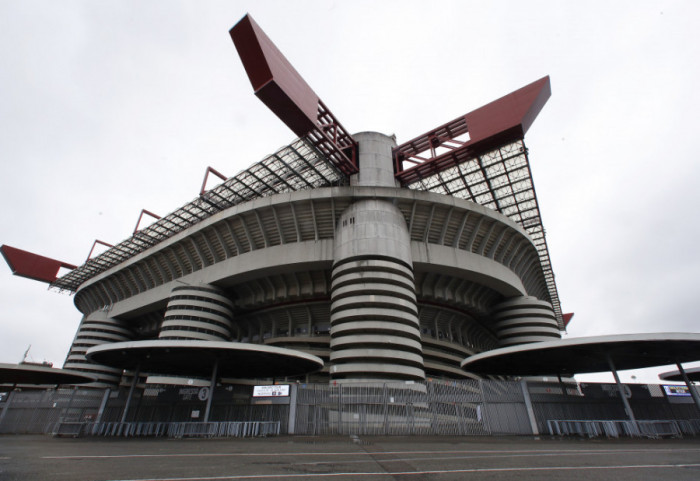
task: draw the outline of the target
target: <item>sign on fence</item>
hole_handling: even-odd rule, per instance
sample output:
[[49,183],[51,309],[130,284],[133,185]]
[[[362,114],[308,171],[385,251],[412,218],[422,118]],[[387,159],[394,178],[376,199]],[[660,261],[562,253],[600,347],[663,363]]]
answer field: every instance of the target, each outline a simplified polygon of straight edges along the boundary
[[253,393],[253,397],[276,397],[289,396],[290,389],[290,385],[263,385],[259,386],[254,386]]
[[689,397],[692,395],[689,391],[687,386],[675,385],[663,385],[663,389],[667,396],[678,396]]

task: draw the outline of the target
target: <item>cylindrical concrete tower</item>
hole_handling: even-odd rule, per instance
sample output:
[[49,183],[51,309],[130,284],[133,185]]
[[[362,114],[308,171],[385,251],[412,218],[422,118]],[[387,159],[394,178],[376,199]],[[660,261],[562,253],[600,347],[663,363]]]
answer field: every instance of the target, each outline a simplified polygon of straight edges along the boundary
[[83,318],[64,365],[64,369],[70,369],[85,372],[97,376],[98,380],[96,386],[110,386],[119,384],[122,374],[122,370],[90,362],[85,355],[86,351],[93,346],[109,343],[128,341],[134,338],[133,333],[122,321],[109,317],[108,313],[100,310],[92,313]]
[[[423,364],[411,255],[410,238],[402,212],[390,201],[378,199],[364,199],[352,204],[342,213],[336,228],[331,293],[331,379],[341,382],[368,382],[425,379]],[[379,133],[361,133],[354,136],[359,145],[360,172],[354,185],[394,187],[391,151],[394,140]]]
[[495,327],[500,346],[508,346],[535,342],[556,340],[561,337],[555,315],[549,303],[530,296],[523,296],[510,299],[497,305],[492,312],[496,322]]
[[160,339],[202,340],[215,341],[229,341],[231,337],[231,332],[233,316],[233,303],[226,297],[222,291],[212,285],[200,285],[196,286],[183,286],[174,288],[171,293],[159,335]]

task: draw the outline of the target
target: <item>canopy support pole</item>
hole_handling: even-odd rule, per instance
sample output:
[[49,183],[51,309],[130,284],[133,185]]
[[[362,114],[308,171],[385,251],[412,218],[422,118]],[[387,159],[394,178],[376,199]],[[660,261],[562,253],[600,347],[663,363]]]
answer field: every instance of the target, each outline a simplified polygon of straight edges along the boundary
[[678,360],[676,364],[683,379],[695,403],[700,411],[700,399],[694,385],[690,381],[687,374]]
[[0,413],[0,425],[1,425],[6,414],[9,409],[15,390],[16,384],[11,388],[11,389]]
[[102,400],[95,419],[95,424],[93,428],[95,430],[97,426],[102,420],[103,415],[111,392],[111,388],[107,387],[104,392]]
[[211,409],[212,402],[214,394],[214,390],[216,385],[216,381],[218,372],[218,367],[219,361],[217,358],[214,363],[210,385],[209,395],[207,399],[207,402],[204,416],[203,421],[205,423],[209,422],[209,417]]
[[616,383],[620,397],[623,403],[625,411],[633,425],[638,434],[640,433],[639,428],[631,407],[628,400],[626,396],[616,369],[612,359],[609,354],[606,354],[606,358]]
[[124,409],[122,414],[121,423],[125,423],[130,406],[133,395],[140,373],[140,362],[136,368],[134,372],[134,376],[131,384]]
[[540,434],[538,428],[534,411],[532,404],[528,386],[527,385],[527,380],[523,379],[520,382],[527,413],[529,420],[533,435],[537,436]]

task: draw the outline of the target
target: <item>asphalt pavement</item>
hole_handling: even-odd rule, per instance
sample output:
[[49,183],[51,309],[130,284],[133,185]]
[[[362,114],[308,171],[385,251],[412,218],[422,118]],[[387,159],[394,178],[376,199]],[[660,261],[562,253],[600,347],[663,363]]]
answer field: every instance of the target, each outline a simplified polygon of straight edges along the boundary
[[0,439],[0,480],[63,481],[132,481],[319,480],[409,481],[432,480],[593,480],[700,480],[700,438],[650,440],[646,439],[605,439],[510,437],[279,437],[248,439],[144,439],[58,438],[36,435],[2,435]]

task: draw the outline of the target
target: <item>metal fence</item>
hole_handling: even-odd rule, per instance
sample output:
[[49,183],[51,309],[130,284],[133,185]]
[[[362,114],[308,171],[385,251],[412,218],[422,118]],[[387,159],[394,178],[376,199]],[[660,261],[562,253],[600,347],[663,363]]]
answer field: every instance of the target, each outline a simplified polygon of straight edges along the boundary
[[226,386],[215,389],[209,423],[201,422],[205,402],[197,396],[197,388],[183,387],[148,386],[136,392],[126,419],[122,420],[127,390],[103,390],[83,388],[39,391],[13,391],[0,402],[0,433],[55,433],[59,435],[131,436],[260,436],[291,433],[306,435],[513,435],[542,434],[616,437],[628,435],[661,436],[700,435],[700,413],[691,400],[667,396],[659,385],[627,385],[625,389],[637,420],[636,424],[628,420],[615,384],[582,383],[578,384],[484,380],[449,381],[428,380],[424,382],[383,383],[364,385],[294,384],[287,398],[261,399],[252,397],[252,386]]
[[85,389],[56,389],[58,390],[34,391],[12,391],[5,402],[0,405],[0,434],[13,433],[21,434],[40,433],[46,433],[54,425],[59,422],[73,422],[94,420],[105,394],[105,390]]
[[295,434],[316,435],[343,434],[365,435],[401,435],[424,434],[457,435],[531,434],[522,394],[519,382],[484,381],[430,381],[422,383],[391,383],[361,386],[316,384],[300,386],[297,393]]
[[694,420],[700,416],[700,412],[689,396],[682,398],[673,398],[666,396],[660,385],[642,384],[630,384],[624,386],[624,392],[638,422],[632,423],[625,412],[616,384],[596,383],[557,383],[529,382],[528,387],[538,431],[547,434],[553,434],[591,436],[607,436],[612,437],[636,435],[651,437],[689,435],[700,434]]

